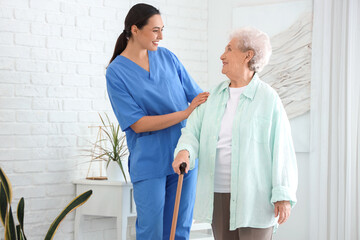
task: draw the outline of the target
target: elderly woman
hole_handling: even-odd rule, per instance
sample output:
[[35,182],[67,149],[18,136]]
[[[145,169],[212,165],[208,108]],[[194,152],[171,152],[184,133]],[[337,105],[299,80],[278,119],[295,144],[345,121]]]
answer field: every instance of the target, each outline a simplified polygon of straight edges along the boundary
[[195,166],[195,159],[199,158],[198,165],[198,172],[197,189],[194,213],[194,218],[198,220],[211,223],[215,239],[268,240],[272,238],[273,229],[287,220],[296,201],[297,177],[297,166],[289,122],[285,110],[277,93],[267,84],[260,80],[258,74],[268,62],[271,54],[271,47],[269,38],[265,33],[253,28],[243,28],[236,31],[230,36],[231,40],[225,48],[225,52],[220,57],[223,63],[222,73],[230,79],[221,83],[211,91],[207,102],[199,106],[191,115],[175,149],[174,171],[179,174],[179,166],[183,161],[188,163],[187,171]]

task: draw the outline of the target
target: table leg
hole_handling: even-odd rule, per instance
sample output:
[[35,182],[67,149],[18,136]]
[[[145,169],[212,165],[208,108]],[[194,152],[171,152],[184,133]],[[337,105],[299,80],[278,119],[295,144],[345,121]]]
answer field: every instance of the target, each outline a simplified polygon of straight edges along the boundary
[[80,229],[80,225],[82,217],[82,214],[77,210],[76,209],[75,220],[74,236],[74,240],[80,240],[80,234],[81,236]]
[[127,216],[118,216],[117,219],[117,240],[126,240],[127,226]]

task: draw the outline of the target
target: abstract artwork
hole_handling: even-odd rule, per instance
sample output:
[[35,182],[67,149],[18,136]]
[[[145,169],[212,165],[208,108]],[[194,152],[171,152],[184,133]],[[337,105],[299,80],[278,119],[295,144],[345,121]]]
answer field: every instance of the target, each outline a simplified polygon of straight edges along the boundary
[[265,32],[269,35],[271,42],[273,51],[268,65],[259,74],[260,78],[272,86],[278,93],[282,101],[288,116],[291,119],[306,113],[310,108],[310,91],[311,69],[311,52],[312,30],[312,9],[311,2],[307,1],[290,2],[270,4],[259,4],[252,6],[240,6],[233,10],[233,27],[236,28],[246,26],[253,26]]
[[284,31],[270,38],[273,49],[271,60],[267,66],[263,70],[260,74],[261,79],[271,85],[277,92],[281,98],[289,118],[293,118],[303,114],[310,109],[310,90],[311,68],[311,52],[312,14],[308,13],[302,15],[294,24]]

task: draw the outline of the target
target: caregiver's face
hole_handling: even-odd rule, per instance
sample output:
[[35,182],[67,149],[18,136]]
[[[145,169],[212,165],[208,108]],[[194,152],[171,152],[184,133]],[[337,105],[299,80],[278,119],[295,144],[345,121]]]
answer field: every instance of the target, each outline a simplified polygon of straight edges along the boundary
[[238,43],[238,39],[234,38],[228,43],[228,44],[225,48],[225,52],[221,55],[220,59],[222,60],[223,65],[222,69],[222,73],[228,76],[228,77],[232,75],[236,75],[242,72],[246,66],[247,62],[245,61],[246,57],[246,52],[242,52],[238,47],[237,45]]
[[164,26],[161,16],[157,14],[149,18],[148,21],[147,25],[143,26],[143,28],[141,29],[136,29],[134,33],[140,45],[144,48],[151,51],[156,51],[158,47],[159,41],[163,39],[163,33],[162,33]]

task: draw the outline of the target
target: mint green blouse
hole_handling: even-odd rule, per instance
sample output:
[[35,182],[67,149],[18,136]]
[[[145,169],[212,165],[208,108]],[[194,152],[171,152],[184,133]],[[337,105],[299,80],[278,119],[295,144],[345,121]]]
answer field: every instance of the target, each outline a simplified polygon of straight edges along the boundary
[[[233,124],[231,170],[230,230],[242,227],[267,228],[276,225],[277,221],[274,214],[274,203],[278,201],[287,200],[294,206],[296,202],[297,181],[298,177],[296,158],[291,135],[291,128],[285,110],[277,93],[267,84],[260,80],[256,72],[247,87],[241,95]],[[207,101],[194,110],[188,119],[186,127],[182,129],[182,133],[175,150],[175,155],[182,150],[188,150],[190,154],[190,170],[194,167],[196,158],[198,158],[198,171],[197,190],[194,211],[194,219],[201,221],[211,223],[213,210],[214,178],[217,142],[222,118],[229,96],[229,89],[230,80],[223,82],[210,91],[210,95]]]

